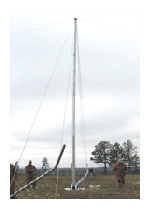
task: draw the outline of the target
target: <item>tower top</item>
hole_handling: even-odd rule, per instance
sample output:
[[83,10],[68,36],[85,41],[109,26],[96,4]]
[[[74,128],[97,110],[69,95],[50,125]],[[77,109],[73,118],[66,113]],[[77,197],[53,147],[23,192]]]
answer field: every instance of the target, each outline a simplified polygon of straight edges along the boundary
[[77,20],[76,16],[74,19],[75,20]]

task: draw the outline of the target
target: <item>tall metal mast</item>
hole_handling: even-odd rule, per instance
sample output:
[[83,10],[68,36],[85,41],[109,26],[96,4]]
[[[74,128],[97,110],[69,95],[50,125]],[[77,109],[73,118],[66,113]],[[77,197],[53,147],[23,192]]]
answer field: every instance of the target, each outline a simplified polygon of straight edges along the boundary
[[74,18],[74,44],[73,61],[73,79],[72,96],[72,180],[71,189],[75,189],[75,183],[76,185],[75,176],[75,91],[76,75],[76,39],[77,35],[76,37],[77,31],[77,18]]

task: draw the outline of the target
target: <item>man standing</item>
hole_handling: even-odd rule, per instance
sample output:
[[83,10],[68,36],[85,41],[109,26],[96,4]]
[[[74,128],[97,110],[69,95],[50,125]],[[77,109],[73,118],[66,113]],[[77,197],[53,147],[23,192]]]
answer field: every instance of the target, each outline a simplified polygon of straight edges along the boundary
[[[36,167],[32,165],[32,161],[30,159],[29,162],[28,166],[25,167],[26,174],[27,184],[31,181],[35,179],[35,175]],[[36,189],[36,183],[35,181],[32,185],[32,188],[35,189]]]
[[125,183],[125,172],[127,171],[127,167],[125,163],[123,163],[120,159],[117,164],[115,164],[113,168],[113,173],[114,171],[118,182],[119,187],[122,187]]
[[93,168],[91,168],[93,167],[89,168],[90,177],[93,177]]
[[[15,181],[19,180],[18,179],[18,177],[16,169],[14,165],[12,164],[10,164],[10,195],[14,193],[15,193]],[[10,199],[14,199],[17,197],[14,196]]]

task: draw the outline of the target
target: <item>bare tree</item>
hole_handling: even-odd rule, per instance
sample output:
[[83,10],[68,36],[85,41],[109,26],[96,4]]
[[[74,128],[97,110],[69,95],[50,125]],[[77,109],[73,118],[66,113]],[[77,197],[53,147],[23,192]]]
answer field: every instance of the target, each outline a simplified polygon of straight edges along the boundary
[[45,156],[42,161],[43,164],[42,167],[43,170],[46,171],[49,169],[49,165],[48,160]]
[[15,163],[16,171],[20,170],[19,169],[19,162],[17,160]]

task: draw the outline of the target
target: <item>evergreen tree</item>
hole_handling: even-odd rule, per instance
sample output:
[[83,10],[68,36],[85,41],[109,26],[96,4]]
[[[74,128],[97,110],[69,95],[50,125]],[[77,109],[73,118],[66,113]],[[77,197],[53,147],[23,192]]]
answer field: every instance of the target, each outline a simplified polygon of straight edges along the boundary
[[122,144],[123,145],[122,150],[123,148],[123,157],[124,163],[125,161],[128,165],[128,171],[130,172],[132,164],[133,164],[133,156],[136,152],[137,154],[137,146],[134,146],[131,140],[129,138],[127,141]]
[[118,162],[118,160],[122,158],[123,150],[120,144],[116,142],[115,142],[113,146],[112,147],[110,155],[111,154],[110,160],[111,158],[111,164],[114,164]]
[[106,141],[102,141],[98,143],[95,147],[95,149],[92,153],[93,157],[90,158],[90,160],[96,163],[103,163],[104,165],[104,172],[106,176],[107,163],[108,164],[112,163],[111,162],[110,159],[112,146],[114,145],[110,144],[110,142]]
[[140,165],[140,158],[136,153],[132,158],[132,163],[135,169],[135,173],[137,173],[138,168]]

